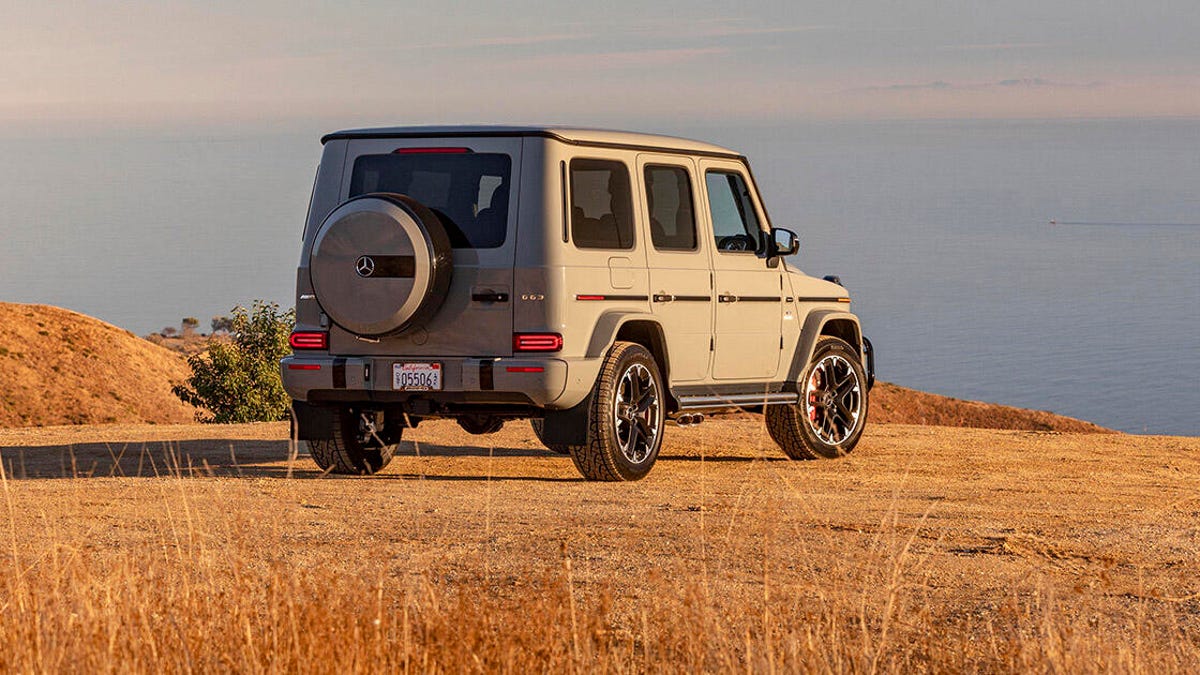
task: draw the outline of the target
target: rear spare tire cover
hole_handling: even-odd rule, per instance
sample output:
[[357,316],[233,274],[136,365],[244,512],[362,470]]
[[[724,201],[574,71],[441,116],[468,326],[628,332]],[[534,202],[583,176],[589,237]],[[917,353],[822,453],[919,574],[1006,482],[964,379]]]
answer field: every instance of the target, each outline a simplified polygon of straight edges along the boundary
[[451,245],[440,220],[425,206],[405,195],[374,193],[353,198],[341,204],[324,220],[315,237],[309,260],[314,291],[321,307],[336,324],[353,333],[366,336],[382,336],[425,324],[441,305],[450,283],[452,271]]

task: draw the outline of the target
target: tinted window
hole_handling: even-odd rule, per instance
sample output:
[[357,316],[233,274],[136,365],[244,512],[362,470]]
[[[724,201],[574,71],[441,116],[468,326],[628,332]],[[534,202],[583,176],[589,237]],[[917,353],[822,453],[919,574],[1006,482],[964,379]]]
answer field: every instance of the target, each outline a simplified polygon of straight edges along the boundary
[[614,161],[575,159],[570,163],[571,205],[571,237],[579,248],[630,249],[634,247],[634,233],[629,172],[623,162]]
[[681,167],[647,166],[645,170],[646,200],[650,218],[650,228],[653,245],[659,250],[695,250],[697,246],[696,229],[690,182],[687,170]]
[[511,159],[507,154],[473,153],[442,153],[409,153],[361,156],[356,160],[351,179],[350,196],[379,192],[401,193],[416,199],[434,212],[444,225],[454,248],[493,248],[501,246],[505,241],[508,218],[509,182]]
[[719,251],[757,251],[761,245],[762,237],[758,221],[746,182],[739,173],[710,171],[706,173],[706,183],[715,241]]

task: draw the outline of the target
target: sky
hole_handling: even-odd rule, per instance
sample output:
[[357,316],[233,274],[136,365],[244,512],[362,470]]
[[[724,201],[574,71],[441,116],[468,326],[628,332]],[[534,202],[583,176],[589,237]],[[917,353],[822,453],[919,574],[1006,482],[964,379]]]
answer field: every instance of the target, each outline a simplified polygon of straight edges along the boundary
[[842,1],[712,2],[465,2],[182,0],[87,2],[7,0],[0,19],[0,129],[251,125],[282,126],[316,120],[337,120],[336,126],[380,123],[521,122],[631,124],[666,118],[718,123],[814,119],[1200,117],[1200,11],[1195,0]]

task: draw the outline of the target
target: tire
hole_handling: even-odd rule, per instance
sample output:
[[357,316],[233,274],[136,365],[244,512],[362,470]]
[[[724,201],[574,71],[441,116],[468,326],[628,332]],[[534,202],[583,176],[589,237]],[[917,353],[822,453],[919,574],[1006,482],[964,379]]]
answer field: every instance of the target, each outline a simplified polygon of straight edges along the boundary
[[309,260],[313,291],[322,308],[337,325],[356,335],[377,337],[395,334],[428,323],[444,301],[452,279],[452,246],[442,222],[431,210],[408,196],[389,193],[371,193],[349,199],[333,210],[322,223],[315,234]]
[[539,441],[550,451],[562,455],[571,455],[571,446],[566,444],[547,443],[544,437],[544,420],[540,418],[530,418],[530,424]]
[[796,404],[768,406],[765,412],[766,423],[769,435],[789,458],[800,460],[841,457],[851,452],[859,441],[865,427],[868,408],[868,391],[867,380],[858,355],[850,345],[835,337],[823,336],[818,341],[811,360],[797,384],[802,400]]
[[641,479],[651,470],[660,449],[665,426],[666,398],[659,369],[651,353],[637,343],[617,342],[608,352],[590,398],[588,417],[587,444],[580,446],[570,446],[569,451],[576,467],[587,480],[606,481],[629,481]]
[[382,444],[380,439],[361,430],[360,417],[349,409],[341,409],[334,416],[333,439],[307,441],[310,455],[321,470],[344,475],[371,475],[383,469],[391,460],[397,448],[401,431],[397,429],[394,443]]

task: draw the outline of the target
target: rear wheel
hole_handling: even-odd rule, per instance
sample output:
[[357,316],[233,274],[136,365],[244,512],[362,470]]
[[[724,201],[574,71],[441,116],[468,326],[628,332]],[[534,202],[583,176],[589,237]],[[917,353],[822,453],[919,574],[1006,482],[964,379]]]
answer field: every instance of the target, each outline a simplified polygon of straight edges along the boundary
[[865,427],[868,405],[866,377],[857,354],[849,344],[835,337],[826,336],[819,339],[810,362],[798,384],[801,399],[797,404],[769,406],[765,412],[767,428],[771,437],[790,458],[797,459],[836,458],[850,453],[856,445]]
[[401,431],[398,427],[385,433],[378,414],[372,413],[361,414],[350,409],[341,409],[334,415],[333,438],[329,439],[308,441],[309,452],[320,469],[338,474],[359,475],[369,475],[380,471],[391,461],[400,439]]
[[566,444],[550,443],[545,440],[544,433],[544,420],[540,418],[530,418],[530,424],[539,441],[548,449],[556,454],[565,455],[571,454],[571,446]]
[[613,481],[639,480],[650,471],[660,450],[665,422],[665,400],[659,369],[651,353],[637,343],[617,342],[609,351],[591,396],[588,420],[587,443],[581,446],[570,446],[569,451],[578,470],[588,480]]

